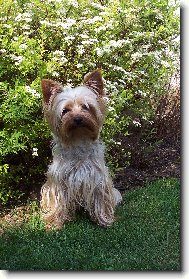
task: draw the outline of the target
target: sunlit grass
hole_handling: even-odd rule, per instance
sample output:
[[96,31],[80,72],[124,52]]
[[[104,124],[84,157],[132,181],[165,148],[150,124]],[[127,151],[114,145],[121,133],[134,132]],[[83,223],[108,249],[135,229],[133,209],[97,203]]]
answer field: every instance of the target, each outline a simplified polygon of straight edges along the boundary
[[112,227],[106,229],[99,227],[90,221],[87,215],[83,212],[78,213],[74,222],[66,223],[63,230],[45,232],[43,225],[40,220],[36,205],[32,204],[28,219],[23,225],[7,227],[3,225],[4,232],[1,237],[0,242],[0,268],[8,270],[124,270],[128,271],[135,270],[180,270],[180,186],[178,180],[174,179],[167,179],[154,182],[146,187],[129,191],[124,194],[124,199],[123,203],[116,211],[117,220]]

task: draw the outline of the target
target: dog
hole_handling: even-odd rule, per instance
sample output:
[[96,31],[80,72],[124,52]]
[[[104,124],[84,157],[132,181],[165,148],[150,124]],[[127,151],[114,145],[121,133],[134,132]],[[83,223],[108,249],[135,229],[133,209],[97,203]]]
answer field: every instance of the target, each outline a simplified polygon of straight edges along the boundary
[[81,207],[88,213],[92,220],[101,226],[106,227],[110,226],[115,220],[114,214],[116,205],[122,201],[122,197],[119,191],[113,187],[112,179],[105,164],[104,153],[105,148],[103,143],[99,138],[106,114],[106,99],[101,71],[98,69],[85,75],[83,85],[74,88],[64,89],[62,85],[56,81],[45,79],[41,81],[43,97],[43,108],[45,117],[53,134],[53,144],[52,148],[53,160],[48,169],[46,182],[41,189],[41,200],[40,202],[42,217],[47,228],[62,228],[64,222],[73,219],[75,211]]

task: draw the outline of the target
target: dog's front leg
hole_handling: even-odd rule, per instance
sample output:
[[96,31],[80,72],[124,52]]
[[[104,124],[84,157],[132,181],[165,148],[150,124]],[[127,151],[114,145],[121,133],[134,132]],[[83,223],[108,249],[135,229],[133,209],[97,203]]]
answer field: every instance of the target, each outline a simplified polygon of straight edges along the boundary
[[67,202],[64,189],[63,190],[63,186],[59,183],[55,183],[52,178],[49,177],[46,183],[42,186],[41,193],[41,202],[40,202],[42,217],[45,223],[47,229],[53,227],[57,228],[61,228],[66,220],[69,220],[70,218],[67,206]]

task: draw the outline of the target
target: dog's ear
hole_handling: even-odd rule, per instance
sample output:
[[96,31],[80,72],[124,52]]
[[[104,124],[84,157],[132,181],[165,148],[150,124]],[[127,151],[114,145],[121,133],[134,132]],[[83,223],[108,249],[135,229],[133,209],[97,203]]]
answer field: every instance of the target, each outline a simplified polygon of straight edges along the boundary
[[47,104],[48,104],[52,95],[62,92],[63,88],[61,84],[52,80],[44,79],[41,82],[41,84],[42,90],[44,102]]
[[102,77],[101,72],[98,68],[97,70],[96,70],[85,75],[84,80],[84,82],[85,86],[86,86],[92,90],[92,91],[98,95],[104,95],[104,89],[103,91],[104,86]]

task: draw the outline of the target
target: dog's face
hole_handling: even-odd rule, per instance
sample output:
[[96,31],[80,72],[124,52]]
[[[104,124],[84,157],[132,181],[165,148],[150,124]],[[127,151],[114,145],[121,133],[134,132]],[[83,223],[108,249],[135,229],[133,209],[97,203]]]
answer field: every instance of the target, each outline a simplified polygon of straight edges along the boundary
[[59,138],[63,144],[68,145],[78,141],[85,140],[94,140],[98,138],[104,121],[105,113],[105,104],[103,87],[103,83],[101,74],[98,70],[93,72],[86,75],[84,79],[84,85],[77,87],[73,89],[63,89],[62,85],[58,83],[51,80],[42,80],[42,87],[44,106],[44,110],[47,121],[48,121],[53,132]]

